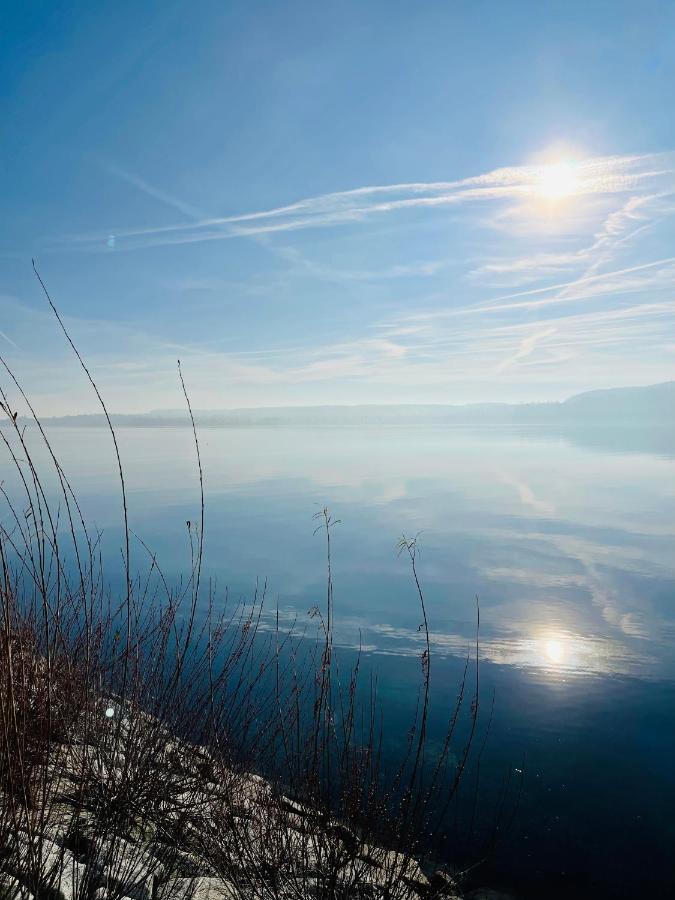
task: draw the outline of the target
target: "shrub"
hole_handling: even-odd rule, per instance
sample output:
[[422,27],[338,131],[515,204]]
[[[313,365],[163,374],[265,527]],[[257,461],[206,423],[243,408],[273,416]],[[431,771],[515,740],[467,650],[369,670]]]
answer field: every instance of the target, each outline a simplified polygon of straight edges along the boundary
[[[336,523],[324,509],[317,520],[326,542],[326,606],[313,612],[316,640],[282,629],[266,612],[265,584],[250,603],[230,604],[202,585],[204,494],[198,435],[179,363],[179,376],[193,430],[201,493],[199,522],[188,524],[193,563],[182,587],[169,586],[155,557],[129,530],[124,475],[115,430],[99,391],[47,294],[58,321],[90,381],[105,414],[118,467],[123,524],[123,588],[118,594],[105,587],[99,535],[90,533],[71,485],[29,400],[9,367],[2,361],[9,385],[28,407],[55,474],[60,496],[52,500],[7,390],[0,388],[1,406],[8,418],[0,436],[17,477],[18,498],[1,485],[11,524],[0,524],[0,796],[0,869],[12,880],[5,891],[88,899],[103,888],[106,896],[169,897],[207,890],[197,879],[219,879],[235,897],[376,897],[441,896],[451,890],[451,881],[439,874],[430,883],[420,866],[433,859],[434,843],[462,777],[475,733],[479,705],[478,656],[471,702],[467,666],[440,750],[431,759],[426,745],[432,658],[424,595],[418,574],[416,540],[403,539],[399,551],[408,555],[426,643],[420,662],[420,696],[403,755],[393,762],[383,753],[384,727],[375,684],[360,686],[360,657],[348,668],[334,648],[335,613],[331,564],[331,532]],[[460,714],[469,717],[468,739],[451,753]],[[148,558],[143,577],[132,575],[132,545]]]

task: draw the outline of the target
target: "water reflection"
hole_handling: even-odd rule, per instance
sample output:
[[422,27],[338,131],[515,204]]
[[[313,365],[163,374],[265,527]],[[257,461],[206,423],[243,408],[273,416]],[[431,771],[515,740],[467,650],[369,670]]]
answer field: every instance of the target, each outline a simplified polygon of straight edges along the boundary
[[[675,614],[671,601],[675,588],[675,465],[672,458],[632,453],[582,449],[563,440],[510,429],[376,428],[336,430],[205,430],[201,440],[206,490],[206,572],[242,595],[250,595],[255,576],[265,576],[291,617],[301,616],[323,598],[322,544],[313,534],[312,514],[325,503],[343,523],[335,534],[334,574],[343,645],[356,647],[361,639],[375,653],[412,656],[419,650],[418,617],[408,569],[394,551],[401,534],[422,531],[420,565],[437,654],[463,656],[474,637],[474,597],[479,595],[482,621],[481,654],[489,661],[532,671],[550,679],[552,673],[675,678]],[[132,526],[156,551],[168,576],[190,569],[183,522],[194,518],[198,488],[191,437],[188,429],[122,429],[119,435],[125,468]],[[104,430],[55,431],[54,446],[79,490],[86,518],[104,528],[113,555],[120,513],[114,461]]]
[[[383,706],[403,732],[415,711],[424,642],[410,569],[394,550],[402,533],[422,532],[419,565],[432,632],[432,686],[444,711],[454,702],[465,659],[476,655],[476,594],[481,604],[479,654],[484,697],[496,690],[495,716],[481,770],[495,780],[489,802],[501,796],[503,774],[522,764],[526,782],[514,838],[505,848],[495,879],[533,875],[535,897],[565,870],[592,868],[593,898],[644,896],[644,872],[651,872],[658,883],[673,845],[673,766],[675,751],[675,483],[672,444],[658,456],[618,450],[631,441],[596,441],[593,449],[507,430],[387,429],[315,431],[206,431],[201,441],[207,501],[204,580],[213,578],[234,597],[252,598],[256,575],[268,577],[271,606],[279,605],[281,623],[312,631],[306,611],[325,600],[325,549],[311,516],[324,504],[343,522],[332,534],[338,646],[360,651],[378,673]],[[167,578],[176,579],[191,566],[184,521],[196,518],[198,485],[189,430],[123,430],[118,434],[125,468],[132,528],[153,548]],[[78,491],[85,518],[103,529],[102,548],[114,569],[119,568],[120,510],[114,460],[104,431],[54,433],[54,447]],[[643,434],[632,439],[631,450],[650,445]],[[3,488],[12,491],[11,472],[2,471]],[[573,883],[563,896],[580,896]],[[276,626],[272,612],[264,625]]]
[[[478,654],[481,661],[528,671],[530,676],[549,683],[558,677],[587,676],[636,676],[647,678],[661,677],[662,673],[647,654],[639,654],[608,638],[550,631],[544,626],[531,625],[527,634],[520,634],[509,637],[493,636],[480,636]],[[371,623],[363,618],[338,622],[335,645],[377,656],[419,657],[424,648],[424,638],[417,632],[385,623]],[[430,638],[434,659],[455,657],[475,659],[475,638],[460,634],[440,633],[433,631]],[[298,621],[297,610],[288,609],[282,617],[289,623]]]
[[558,639],[550,639],[546,641],[545,648],[546,655],[553,663],[558,664],[563,662],[565,655],[565,646],[564,642]]

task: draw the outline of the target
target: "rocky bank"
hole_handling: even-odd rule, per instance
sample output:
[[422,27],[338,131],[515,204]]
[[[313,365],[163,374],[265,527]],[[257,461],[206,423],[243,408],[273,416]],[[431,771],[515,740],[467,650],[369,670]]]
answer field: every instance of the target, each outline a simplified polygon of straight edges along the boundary
[[287,796],[260,776],[224,766],[210,750],[174,738],[150,716],[123,708],[113,700],[100,703],[100,731],[51,746],[48,755],[30,770],[30,783],[20,798],[4,793],[0,854],[0,897],[27,900],[190,900],[259,900],[314,897],[359,900],[459,900],[459,891],[451,876],[442,870],[423,870],[415,859],[385,847],[371,845],[341,822],[329,820]]

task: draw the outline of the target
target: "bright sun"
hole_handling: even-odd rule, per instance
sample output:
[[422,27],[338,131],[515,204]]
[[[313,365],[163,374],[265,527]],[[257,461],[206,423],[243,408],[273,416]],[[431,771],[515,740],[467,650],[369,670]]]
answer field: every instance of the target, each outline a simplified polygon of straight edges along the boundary
[[566,161],[542,166],[535,183],[535,190],[543,197],[550,200],[556,200],[568,197],[578,192],[579,188],[579,182],[574,163]]
[[547,657],[554,663],[559,664],[563,661],[565,654],[565,649],[563,643],[558,640],[550,640],[546,642],[545,649]]

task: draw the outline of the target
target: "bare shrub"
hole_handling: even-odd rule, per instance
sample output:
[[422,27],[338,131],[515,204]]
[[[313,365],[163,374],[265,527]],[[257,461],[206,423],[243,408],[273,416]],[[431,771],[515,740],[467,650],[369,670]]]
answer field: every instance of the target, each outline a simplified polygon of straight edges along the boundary
[[[437,835],[459,784],[474,739],[479,707],[478,650],[473,688],[468,687],[469,657],[441,747],[432,757],[427,748],[432,646],[419,571],[417,541],[403,538],[399,550],[409,558],[425,641],[420,663],[420,698],[403,755],[394,761],[384,751],[385,728],[375,681],[362,685],[360,653],[350,667],[335,649],[331,534],[336,523],[324,509],[316,522],[326,541],[326,603],[312,612],[318,637],[283,629],[266,614],[266,585],[261,585],[250,603],[232,603],[202,583],[204,488],[197,430],[180,366],[179,374],[193,431],[201,495],[198,522],[187,522],[193,564],[181,587],[169,585],[155,556],[129,529],[123,467],[114,427],[100,393],[47,294],[58,321],[90,381],[107,419],[119,472],[123,534],[121,591],[106,588],[98,534],[89,532],[75,494],[40,421],[10,368],[1,360],[9,387],[0,389],[1,408],[8,417],[0,436],[15,472],[16,494],[1,486],[9,515],[0,524],[0,867],[9,893],[55,898],[208,896],[220,883],[235,897],[307,898],[443,896],[454,891],[452,880],[439,874],[429,879]],[[55,476],[57,495],[51,497],[9,393],[9,388],[28,408]],[[468,736],[459,748],[453,747],[460,715],[469,717]],[[136,553],[145,570],[142,576],[131,573]]]

